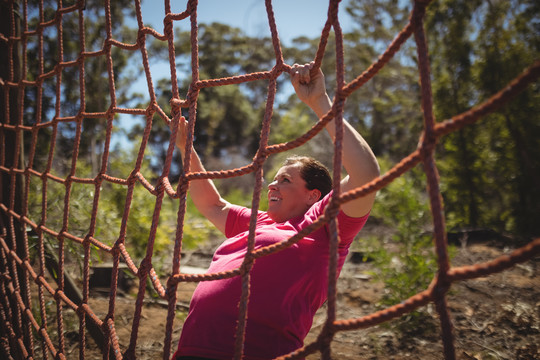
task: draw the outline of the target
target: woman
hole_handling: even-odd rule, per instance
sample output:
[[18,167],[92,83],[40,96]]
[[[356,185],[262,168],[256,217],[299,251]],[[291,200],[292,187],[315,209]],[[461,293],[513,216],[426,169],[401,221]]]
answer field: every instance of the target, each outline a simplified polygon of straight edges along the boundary
[[[244,349],[244,358],[250,360],[269,359],[286,354],[300,347],[311,326],[314,314],[326,300],[329,247],[328,228],[325,226],[307,236],[289,248],[256,260],[251,273],[250,292]],[[323,212],[331,195],[331,178],[327,169],[315,160],[304,157],[292,157],[287,160],[268,187],[268,211],[258,213],[255,246],[259,248],[286,240],[316,220]],[[175,359],[232,359],[234,352],[234,340],[241,289],[240,277],[200,282],[193,295],[189,313],[183,327]],[[189,192],[197,209],[215,225],[227,238],[216,251],[208,272],[218,272],[239,268],[247,249],[247,239],[251,210],[228,203],[220,195],[210,179],[191,181]],[[378,163],[368,143],[344,120],[343,164],[348,174],[341,182],[341,190],[347,191],[361,186],[379,176]],[[330,110],[332,103],[326,92],[324,76],[320,70],[311,78],[310,73],[313,63],[303,65],[294,64],[291,74],[291,80],[298,97],[314,111],[320,118]],[[374,193],[343,204],[337,218],[340,238],[338,272],[342,267],[350,245],[365,223],[375,197]],[[181,151],[185,150],[185,121],[183,118],[176,144]],[[191,172],[205,171],[199,158],[194,151],[191,162]],[[335,135],[335,123],[331,122],[325,127],[333,140]]]

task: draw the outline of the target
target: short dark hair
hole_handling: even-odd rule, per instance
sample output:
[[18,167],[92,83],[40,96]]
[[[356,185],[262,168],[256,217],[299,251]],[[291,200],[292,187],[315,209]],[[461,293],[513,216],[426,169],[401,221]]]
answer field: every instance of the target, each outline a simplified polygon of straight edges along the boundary
[[311,190],[316,189],[321,192],[320,200],[332,190],[332,177],[331,177],[328,169],[321,163],[317,160],[307,156],[294,155],[294,156],[289,157],[285,160],[283,165],[286,166],[298,164],[300,165],[300,174],[302,178],[306,183],[307,189]]

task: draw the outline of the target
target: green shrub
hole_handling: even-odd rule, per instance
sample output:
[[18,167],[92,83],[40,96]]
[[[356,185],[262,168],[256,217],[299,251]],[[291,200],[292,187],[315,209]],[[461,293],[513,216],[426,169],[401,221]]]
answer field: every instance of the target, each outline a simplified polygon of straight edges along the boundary
[[[398,178],[378,193],[372,212],[372,216],[377,219],[385,226],[390,228],[392,235],[386,238],[370,237],[363,247],[363,251],[374,260],[375,269],[374,273],[376,278],[385,284],[385,291],[380,304],[386,306],[397,304],[419,292],[425,290],[432,280],[437,270],[436,256],[434,252],[430,213],[428,197],[425,188],[425,175],[419,171],[411,171]],[[410,320],[420,320],[426,315],[419,310],[406,316],[402,320],[406,322]],[[383,168],[389,168],[388,164],[383,160],[381,164]]]

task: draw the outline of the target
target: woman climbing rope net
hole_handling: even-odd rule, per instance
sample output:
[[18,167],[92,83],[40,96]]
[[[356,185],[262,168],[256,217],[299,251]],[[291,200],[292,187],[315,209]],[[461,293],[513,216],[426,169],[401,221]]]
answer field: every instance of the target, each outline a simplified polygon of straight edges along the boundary
[[[270,359],[289,353],[302,346],[316,312],[327,299],[330,230],[327,225],[309,234],[293,245],[270,256],[257,259],[251,271],[250,292],[244,349],[244,359]],[[268,187],[268,210],[258,212],[255,237],[255,249],[287,240],[312,223],[322,214],[332,195],[332,179],[327,169],[316,160],[306,157],[293,156],[287,159]],[[242,284],[239,276],[231,278],[200,282],[193,295],[188,314],[174,359],[232,359],[234,354],[235,334]],[[208,270],[209,273],[227,271],[240,267],[247,252],[247,243],[251,213],[250,209],[231,204],[223,199],[210,179],[200,179],[191,181],[189,190],[196,208],[228,238],[218,247]],[[378,163],[368,144],[350,124],[343,120],[343,164],[348,175],[341,180],[341,190],[347,191],[361,186],[379,176]],[[338,274],[343,265],[350,245],[367,220],[375,197],[375,192],[343,204],[337,217],[339,240]],[[323,74],[320,69],[311,76],[313,63],[292,66],[291,80],[298,97],[321,118],[331,109],[332,103],[327,94]],[[176,143],[184,156],[186,140],[186,121],[182,117]],[[204,172],[204,168],[196,152],[192,149],[191,172]],[[331,137],[335,138],[335,125],[332,120],[325,127]]]

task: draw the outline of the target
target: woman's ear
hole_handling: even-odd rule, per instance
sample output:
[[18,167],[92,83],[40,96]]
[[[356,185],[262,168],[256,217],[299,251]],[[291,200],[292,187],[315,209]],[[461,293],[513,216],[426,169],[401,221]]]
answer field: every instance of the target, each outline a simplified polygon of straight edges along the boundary
[[311,202],[308,204],[312,205],[318,201],[319,201],[321,197],[321,193],[320,190],[316,189],[312,189],[314,190],[310,190],[309,202]]

